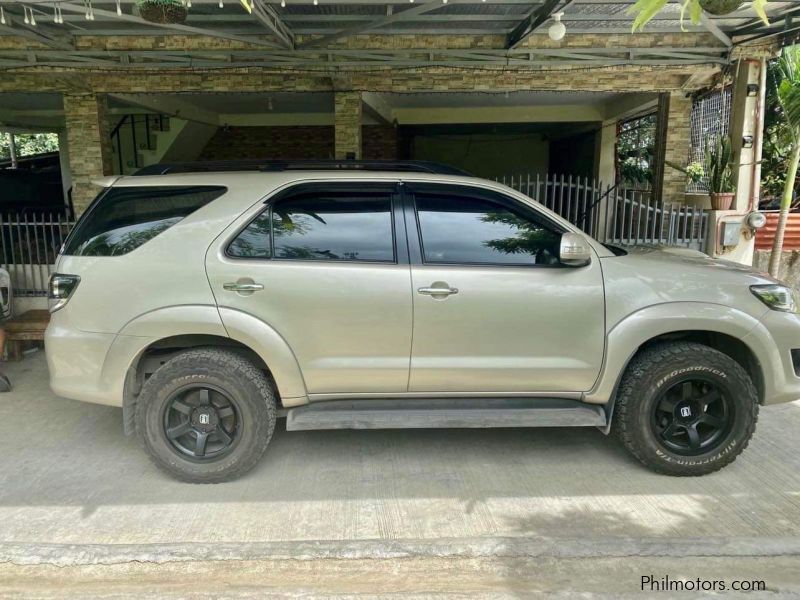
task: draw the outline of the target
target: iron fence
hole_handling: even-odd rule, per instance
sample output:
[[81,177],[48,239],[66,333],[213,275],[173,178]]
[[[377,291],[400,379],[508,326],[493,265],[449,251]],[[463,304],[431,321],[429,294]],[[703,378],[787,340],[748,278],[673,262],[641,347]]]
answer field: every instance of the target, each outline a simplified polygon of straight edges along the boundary
[[60,214],[30,213],[16,213],[12,214],[0,214],[0,265],[9,272],[15,296],[42,296],[46,294],[49,279],[58,252],[74,222]]
[[548,174],[543,176],[527,174],[497,178],[497,181],[527,195],[561,216],[601,242],[625,245],[659,245],[680,246],[700,250],[704,250],[708,224],[708,214],[704,209],[680,205],[663,205],[655,201],[651,191],[604,185],[591,178]]

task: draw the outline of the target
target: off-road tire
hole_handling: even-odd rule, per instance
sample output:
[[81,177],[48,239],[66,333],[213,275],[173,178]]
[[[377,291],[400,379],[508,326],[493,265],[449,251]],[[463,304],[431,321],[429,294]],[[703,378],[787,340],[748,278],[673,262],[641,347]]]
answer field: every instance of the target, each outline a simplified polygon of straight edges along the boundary
[[[653,471],[674,476],[699,476],[714,472],[733,462],[747,446],[755,430],[759,409],[758,394],[750,377],[740,364],[725,354],[702,344],[690,342],[667,342],[652,346],[634,357],[624,375],[618,390],[612,421],[612,430],[635,457]],[[729,433],[714,447],[707,452],[696,456],[686,456],[672,452],[660,442],[650,420],[654,406],[665,387],[691,373],[712,379],[729,398],[735,411]]]
[[[135,417],[137,436],[144,448],[158,467],[176,479],[194,483],[218,483],[238,478],[253,468],[264,454],[274,430],[276,418],[276,400],[267,376],[246,359],[232,351],[214,348],[197,348],[183,352],[169,360],[146,380],[137,401]],[[213,386],[222,390],[235,401],[240,419],[237,443],[228,454],[202,462],[193,461],[182,455],[169,443],[164,430],[164,413],[168,402],[175,392],[183,387],[196,384]]]

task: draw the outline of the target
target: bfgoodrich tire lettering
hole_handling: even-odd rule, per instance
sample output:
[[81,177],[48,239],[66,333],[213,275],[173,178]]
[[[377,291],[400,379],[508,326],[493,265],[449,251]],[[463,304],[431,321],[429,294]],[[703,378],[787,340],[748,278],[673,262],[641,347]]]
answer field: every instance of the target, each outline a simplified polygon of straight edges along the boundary
[[[146,381],[136,404],[136,426],[138,438],[157,466],[174,477],[184,481],[199,483],[217,483],[237,478],[253,468],[266,450],[274,430],[276,415],[276,401],[266,375],[241,356],[231,351],[213,348],[200,348],[186,351],[169,360]],[[219,434],[211,437],[198,448],[197,437],[218,428],[222,428]],[[179,401],[176,409],[176,398],[183,398],[187,391],[199,390],[195,398]],[[180,425],[189,433],[175,439],[171,438]],[[181,424],[181,412],[187,416]]]
[[732,462],[747,446],[755,430],[759,407],[757,393],[751,379],[741,365],[723,353],[698,343],[688,342],[672,342],[655,345],[635,356],[624,375],[617,396],[612,428],[628,450],[645,465],[657,472],[679,476],[696,476],[714,472]]

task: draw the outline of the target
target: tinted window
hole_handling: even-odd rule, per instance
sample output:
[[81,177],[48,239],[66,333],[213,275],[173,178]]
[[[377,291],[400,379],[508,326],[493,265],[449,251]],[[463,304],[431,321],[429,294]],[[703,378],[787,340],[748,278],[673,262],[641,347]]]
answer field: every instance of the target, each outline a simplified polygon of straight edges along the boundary
[[307,260],[377,261],[394,261],[394,247],[390,196],[381,194],[344,194],[310,194],[278,201],[267,211],[251,222],[229,246],[228,254],[237,257],[272,258]]
[[66,243],[65,254],[87,256],[113,256],[126,254],[150,240],[196,210],[225,193],[226,188],[217,186],[126,187],[112,188],[100,196],[76,226]]
[[484,199],[450,195],[417,194],[415,198],[421,234],[425,262],[436,263],[545,265],[558,264],[558,249],[560,241],[560,234],[538,222],[532,214],[528,215]]

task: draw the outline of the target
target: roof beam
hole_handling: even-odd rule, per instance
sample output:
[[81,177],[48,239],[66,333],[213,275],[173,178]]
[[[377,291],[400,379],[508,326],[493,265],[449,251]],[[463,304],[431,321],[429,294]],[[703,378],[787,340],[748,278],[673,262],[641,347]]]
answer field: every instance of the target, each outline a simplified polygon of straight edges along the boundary
[[732,47],[733,42],[729,36],[715,23],[703,12],[700,19],[701,24],[713,35],[724,44],[728,48]]
[[[417,5],[412,8],[390,14],[378,19],[369,22],[356,25],[350,28],[342,29],[333,33],[311,41],[303,45],[303,47],[318,47],[325,46],[336,40],[362,32],[381,28],[387,25],[402,21],[407,21],[414,17],[442,8],[447,6],[436,0],[430,0],[432,1]],[[450,4],[458,4],[467,3],[469,0],[455,0]]]
[[67,50],[74,49],[72,43],[65,38],[47,33],[40,27],[32,28],[22,23],[16,22],[12,28],[11,23],[11,17],[6,12],[6,25],[0,25],[0,32],[15,36],[19,36],[29,40],[38,42],[51,48]]
[[[279,47],[275,43],[257,39],[243,37],[238,35],[221,32],[213,29],[205,29],[179,24],[162,24],[146,21],[140,17],[123,13],[122,15],[117,15],[115,12],[97,8],[93,8],[94,14],[99,16],[110,17],[117,21],[124,21],[153,27],[166,29],[175,32],[216,37],[233,40],[252,45],[261,46],[272,48]],[[79,5],[68,2],[63,2],[59,5],[63,11],[67,11],[81,13],[85,13],[86,9],[83,5]]]
[[273,7],[267,4],[262,0],[254,0],[252,6],[254,15],[260,23],[276,37],[284,47],[291,49],[295,49],[295,37],[292,31],[281,18]]
[[[558,7],[562,0],[546,0],[539,7],[527,15],[524,20],[517,25],[508,36],[505,48],[510,49],[515,48],[540,26],[549,19]],[[563,0],[562,8],[570,4],[571,0]]]
[[[101,64],[121,71],[152,70],[165,67],[176,68],[226,68],[247,67],[286,68],[304,65],[321,67],[372,66],[387,68],[394,66],[517,66],[529,68],[546,67],[633,65],[657,65],[680,66],[704,64],[709,66],[729,63],[727,49],[718,46],[706,47],[582,48],[529,48],[512,50],[494,49],[432,49],[426,48],[395,50],[328,49],[324,53],[317,50],[295,50],[277,49],[267,53],[260,49],[244,50],[204,50],[200,51],[134,50],[115,51],[97,50],[66,51],[56,50],[0,50],[0,67],[62,66],[66,67],[87,68]],[[144,105],[148,95],[137,96],[136,103]],[[165,107],[153,107],[161,112],[166,112]],[[207,117],[201,116],[195,119],[206,122]],[[192,118],[184,111],[181,118]]]

